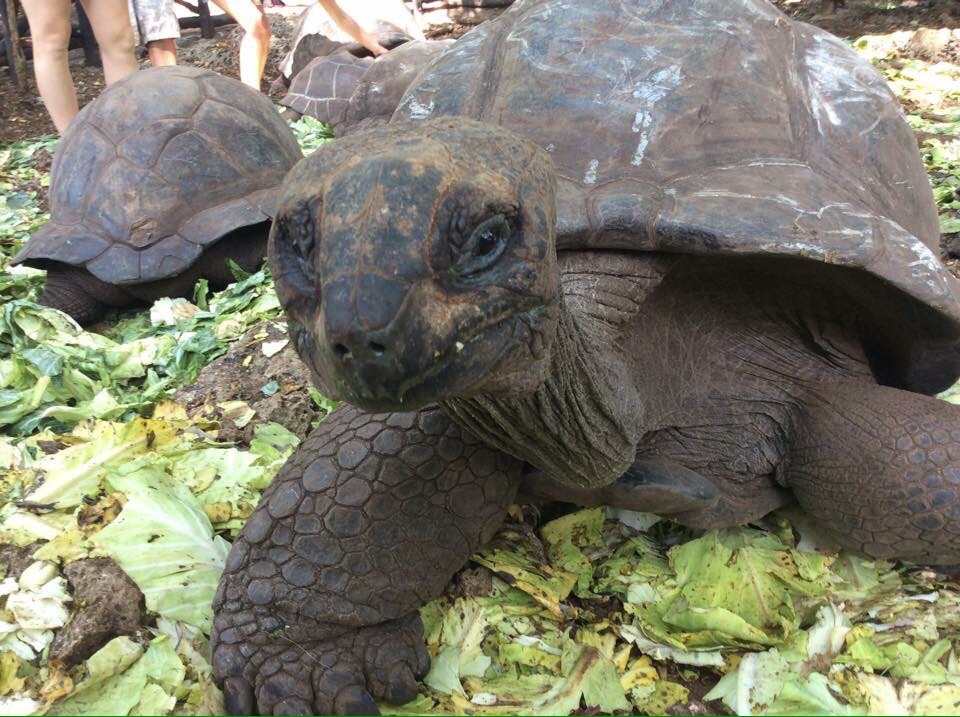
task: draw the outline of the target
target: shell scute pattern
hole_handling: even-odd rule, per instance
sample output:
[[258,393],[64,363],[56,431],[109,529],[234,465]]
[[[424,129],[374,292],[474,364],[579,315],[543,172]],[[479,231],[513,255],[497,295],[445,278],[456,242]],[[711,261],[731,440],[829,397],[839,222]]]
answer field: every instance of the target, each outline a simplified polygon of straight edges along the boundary
[[348,109],[351,96],[358,82],[370,66],[370,61],[363,61],[344,52],[336,55],[315,58],[293,79],[290,89],[281,102],[295,111],[334,125],[342,121]]
[[960,324],[960,290],[935,254],[939,238],[936,213],[915,143],[894,96],[876,71],[838,40],[812,26],[789,21],[765,3],[746,2],[732,15],[726,0],[675,0],[671,3],[580,3],[570,0],[548,3],[520,0],[504,14],[473,32],[436,60],[409,87],[393,117],[394,123],[460,115],[499,125],[535,141],[549,152],[559,175],[557,237],[559,250],[606,249],[695,253],[779,254],[862,268]]
[[142,71],[118,83],[82,111],[66,134],[53,164],[50,220],[15,257],[14,262],[51,260],[86,268],[99,279],[118,285],[146,282],[175,275],[195,263],[205,248],[233,229],[269,220],[265,194],[278,186],[285,172],[301,157],[295,138],[269,102],[230,79],[196,68],[179,67]]

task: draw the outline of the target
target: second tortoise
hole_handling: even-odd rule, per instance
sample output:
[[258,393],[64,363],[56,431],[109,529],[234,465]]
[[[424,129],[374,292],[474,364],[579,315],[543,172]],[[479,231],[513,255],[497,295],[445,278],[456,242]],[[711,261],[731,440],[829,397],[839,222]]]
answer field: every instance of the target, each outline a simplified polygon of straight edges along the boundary
[[214,287],[234,280],[227,263],[231,260],[251,272],[263,261],[279,185],[287,171],[303,156],[293,134],[269,100],[235,80],[191,67],[148,68],[117,83],[82,110],[66,131],[56,151],[51,172],[51,218],[23,247],[11,262],[47,269],[47,283],[39,302],[64,310],[83,325],[97,321],[109,307],[124,307],[166,296],[189,296],[198,278],[206,277]]

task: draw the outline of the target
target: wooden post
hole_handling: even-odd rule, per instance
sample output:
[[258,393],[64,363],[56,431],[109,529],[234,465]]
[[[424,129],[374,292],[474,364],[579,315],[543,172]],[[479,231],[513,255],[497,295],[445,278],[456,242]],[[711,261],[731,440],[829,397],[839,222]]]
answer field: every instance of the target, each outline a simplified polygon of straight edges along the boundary
[[237,21],[230,15],[225,13],[213,17],[209,11],[208,0],[197,0],[196,6],[188,0],[173,0],[180,5],[196,15],[195,17],[191,16],[179,18],[180,29],[200,28],[202,38],[211,39],[215,36],[215,28],[220,26],[233,24]]
[[18,6],[17,0],[0,0],[0,13],[2,17],[6,46],[7,61],[13,75],[14,81],[18,90],[25,91],[29,85],[28,75],[25,58],[21,47],[17,20],[18,16],[17,12]]
[[208,0],[197,0],[198,12],[200,18],[201,36],[206,39],[211,39],[215,37],[215,31],[212,23],[208,4]]
[[88,66],[98,67],[102,66],[98,45],[89,20],[80,2],[75,2],[79,26],[83,46],[85,62]]

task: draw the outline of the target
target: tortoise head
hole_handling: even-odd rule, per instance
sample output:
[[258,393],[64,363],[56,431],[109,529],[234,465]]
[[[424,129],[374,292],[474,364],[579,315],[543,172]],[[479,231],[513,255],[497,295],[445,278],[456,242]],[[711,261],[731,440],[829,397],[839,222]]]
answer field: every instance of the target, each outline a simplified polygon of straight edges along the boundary
[[548,155],[531,142],[497,128],[459,118],[389,126],[330,143],[296,166],[286,178],[270,242],[270,257],[278,293],[289,318],[292,338],[323,392],[369,410],[410,410],[435,401],[481,394],[522,393],[534,390],[545,378],[559,314],[559,284],[555,245],[555,179]]

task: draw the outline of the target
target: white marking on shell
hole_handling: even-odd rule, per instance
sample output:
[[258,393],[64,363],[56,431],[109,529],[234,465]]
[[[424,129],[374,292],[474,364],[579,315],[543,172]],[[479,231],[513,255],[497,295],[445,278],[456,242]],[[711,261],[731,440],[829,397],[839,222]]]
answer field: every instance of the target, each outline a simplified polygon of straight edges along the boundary
[[821,235],[822,234],[838,235],[848,237],[859,237],[865,241],[864,232],[850,228],[842,228],[840,229],[820,230]]
[[748,199],[762,201],[772,201],[778,203],[787,205],[794,209],[803,211],[796,202],[788,197],[782,195],[768,196],[759,196],[752,194],[722,190],[707,189],[695,192],[690,196],[697,197],[728,198],[739,199]]
[[411,98],[408,105],[410,118],[415,120],[426,119],[432,114],[435,106],[434,101],[431,99],[428,105],[425,105],[413,98]]
[[822,256],[826,255],[826,251],[819,245],[805,242],[795,241],[790,242],[778,242],[766,243],[760,247],[764,250],[773,253],[779,253],[805,255],[813,255]]
[[633,91],[633,97],[651,105],[660,100],[680,84],[682,75],[679,64],[662,68],[640,82]]
[[822,219],[824,213],[829,209],[835,208],[839,208],[842,206],[839,204],[827,204],[819,209],[816,213],[817,219]]
[[[838,39],[817,33],[809,36],[812,41],[804,56],[811,109],[819,131],[823,134],[824,128],[821,120],[825,119],[836,128],[852,121],[856,124],[869,118],[875,118],[874,122],[858,133],[865,134],[871,131],[888,112],[885,108],[895,106],[892,95],[867,63],[849,51]],[[859,106],[841,112],[841,105],[855,104]]]
[[331,89],[333,93],[333,97],[337,97],[337,81],[341,65],[336,65],[334,68],[333,78],[331,84]]
[[649,142],[649,138],[646,132],[642,132],[634,154],[631,160],[631,164],[637,166],[641,165],[646,148]]
[[[910,248],[917,258],[908,265],[912,267],[922,266],[931,272],[938,274],[944,271],[944,267],[940,260],[935,253],[931,251],[929,247],[916,237],[905,230],[898,224],[886,218],[881,218],[882,221],[896,229],[900,234],[902,231],[903,238],[908,240]],[[897,241],[896,237],[892,241]]]
[[878,116],[870,125],[859,132],[860,135],[862,136],[871,132],[876,128],[883,118],[883,116]]
[[636,110],[631,131],[640,135],[635,151],[631,160],[631,165],[638,166],[642,164],[646,149],[650,140],[650,132],[654,123],[654,118],[651,111],[655,104],[676,89],[682,81],[682,75],[679,64],[667,67],[661,68],[639,82],[635,87],[632,93],[633,98],[640,101],[642,109]]
[[649,112],[644,110],[640,110],[635,113],[634,121],[631,128],[634,133],[639,133],[640,135],[635,152],[631,160],[631,164],[638,167],[642,162],[645,150],[649,142],[649,136],[646,130],[652,122],[652,118]]
[[597,174],[599,166],[599,161],[596,159],[592,159],[589,163],[583,178],[583,184],[594,184],[597,180]]

